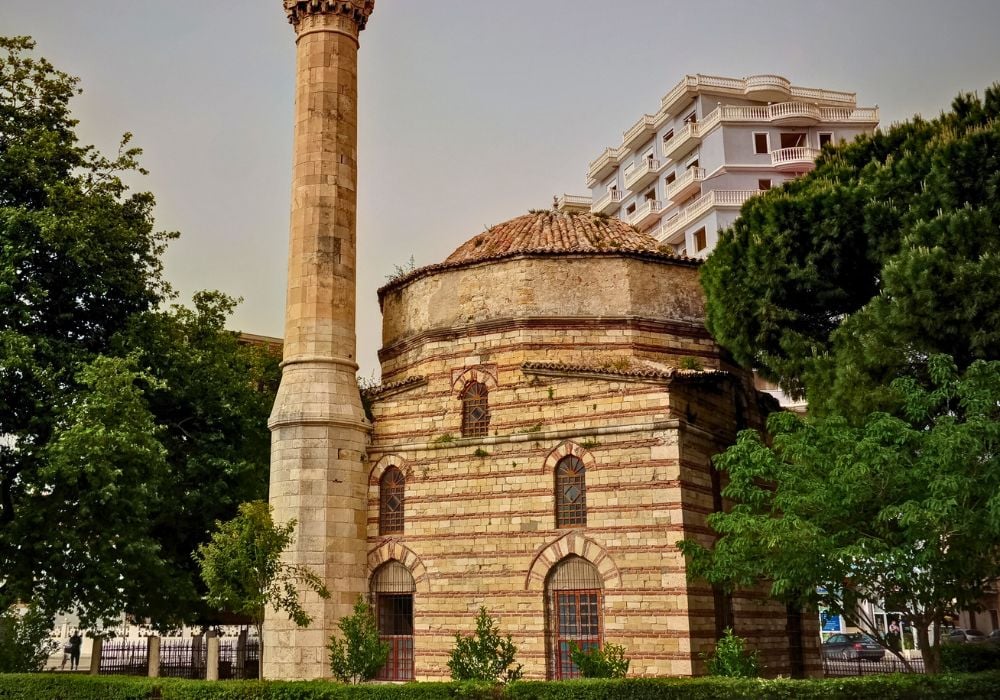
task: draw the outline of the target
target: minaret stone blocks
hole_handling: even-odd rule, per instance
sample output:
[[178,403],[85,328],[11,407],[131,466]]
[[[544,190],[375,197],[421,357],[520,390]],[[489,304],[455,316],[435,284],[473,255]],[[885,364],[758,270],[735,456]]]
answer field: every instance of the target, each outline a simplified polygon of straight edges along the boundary
[[355,297],[356,291],[357,78],[358,37],[374,7],[374,0],[284,0],[284,8],[297,36],[296,100],[283,375],[269,424],[272,434],[270,499],[277,522],[297,519],[296,541],[286,555],[287,561],[307,565],[324,579],[333,596],[327,602],[309,592],[304,595],[305,607],[314,620],[308,629],[299,629],[282,614],[268,614],[265,624],[264,676],[270,678],[315,678],[329,675],[326,645],[340,618],[349,614],[356,599],[366,588],[367,465],[364,461],[370,427],[365,418],[356,381]]

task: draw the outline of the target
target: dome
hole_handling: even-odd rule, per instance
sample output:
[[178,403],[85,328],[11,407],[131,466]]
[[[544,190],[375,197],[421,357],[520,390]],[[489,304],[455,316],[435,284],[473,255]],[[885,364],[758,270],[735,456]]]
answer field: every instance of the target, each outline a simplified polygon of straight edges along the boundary
[[655,239],[617,219],[594,215],[545,210],[533,212],[494,226],[463,244],[445,260],[443,264],[467,263],[526,253],[552,253],[623,252],[660,253],[659,246]]

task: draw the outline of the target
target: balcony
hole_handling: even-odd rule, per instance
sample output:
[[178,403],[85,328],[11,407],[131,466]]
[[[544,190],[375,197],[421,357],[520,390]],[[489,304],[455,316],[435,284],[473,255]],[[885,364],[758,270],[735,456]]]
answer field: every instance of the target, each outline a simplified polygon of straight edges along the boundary
[[815,167],[814,160],[822,153],[819,149],[801,146],[780,149],[771,152],[771,164],[778,172],[805,172],[811,170]]
[[791,85],[787,79],[776,75],[761,75],[735,78],[698,74],[686,76],[665,95],[661,99],[661,111],[671,111],[680,103],[688,100],[691,95],[703,94],[738,97],[744,96],[768,102],[776,102],[794,100],[853,108],[856,103],[856,98],[854,93],[803,87]]
[[745,80],[744,94],[753,99],[774,102],[790,95],[792,87],[790,81],[781,76],[770,74],[748,76]]
[[655,116],[646,114],[641,118],[630,128],[623,135],[623,145],[625,149],[633,149],[652,137],[655,132]]
[[632,190],[641,188],[655,180],[661,166],[660,160],[648,158],[642,160],[629,172],[624,177],[624,185],[626,189]]
[[588,173],[588,186],[592,188],[595,187],[598,181],[605,178],[612,173],[619,164],[621,156],[626,150],[622,148],[614,148],[608,147],[601,155],[589,164]]
[[556,210],[563,212],[588,212],[592,210],[592,198],[589,196],[565,194],[565,193],[556,199],[555,206]]
[[676,202],[680,201],[689,196],[700,189],[700,185],[704,181],[706,173],[705,168],[695,167],[687,170],[678,178],[667,185],[665,193],[666,197],[669,201]]
[[654,233],[655,237],[659,240],[674,244],[678,243],[681,236],[687,227],[714,209],[721,208],[737,208],[753,196],[759,194],[759,190],[738,190],[734,191],[720,190],[715,190],[707,193],[697,199],[687,207],[679,211],[663,223]]
[[700,122],[692,122],[687,124],[670,139],[663,144],[664,157],[675,161],[679,160],[701,143],[702,137],[714,128],[721,120],[721,108],[713,111]]
[[613,213],[619,209],[623,198],[623,192],[615,189],[609,191],[602,197],[592,204],[591,209],[591,213],[608,214]]
[[639,205],[636,211],[629,215],[627,222],[631,225],[641,229],[646,227],[657,219],[663,209],[662,201],[656,200],[646,200]]

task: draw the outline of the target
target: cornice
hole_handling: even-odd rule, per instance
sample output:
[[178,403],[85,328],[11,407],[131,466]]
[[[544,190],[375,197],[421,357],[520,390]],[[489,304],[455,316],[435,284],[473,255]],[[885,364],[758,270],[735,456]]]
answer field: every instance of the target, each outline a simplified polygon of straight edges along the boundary
[[317,15],[336,15],[353,20],[359,32],[364,29],[374,8],[375,0],[283,0],[284,8],[289,21],[297,31],[302,20],[308,16]]

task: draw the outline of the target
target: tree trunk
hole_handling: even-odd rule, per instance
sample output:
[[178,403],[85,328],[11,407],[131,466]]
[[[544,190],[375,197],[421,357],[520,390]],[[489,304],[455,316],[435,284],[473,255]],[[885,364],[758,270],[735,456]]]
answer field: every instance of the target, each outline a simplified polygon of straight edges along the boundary
[[940,638],[938,633],[938,624],[935,622],[935,633],[933,646],[930,641],[927,625],[922,624],[916,627],[917,637],[925,667],[925,672],[930,675],[937,674],[940,672]]

